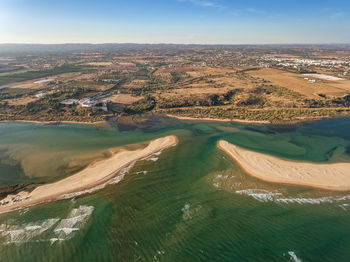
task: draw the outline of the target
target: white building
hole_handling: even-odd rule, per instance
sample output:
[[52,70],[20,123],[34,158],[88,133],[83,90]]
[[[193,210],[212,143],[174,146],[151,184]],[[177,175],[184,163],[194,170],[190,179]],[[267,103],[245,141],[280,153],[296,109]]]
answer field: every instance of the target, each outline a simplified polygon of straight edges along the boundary
[[78,100],[76,99],[67,99],[62,101],[61,100],[60,104],[68,106],[75,105],[79,104],[78,103]]
[[40,94],[36,94],[35,97],[40,98],[46,97],[48,95],[45,93],[38,93]]

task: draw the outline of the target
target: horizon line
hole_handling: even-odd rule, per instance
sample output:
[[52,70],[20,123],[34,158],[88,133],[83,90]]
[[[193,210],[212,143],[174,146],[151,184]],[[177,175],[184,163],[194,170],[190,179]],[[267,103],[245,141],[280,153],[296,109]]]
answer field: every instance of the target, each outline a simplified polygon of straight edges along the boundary
[[229,43],[231,44],[225,43],[175,43],[169,42],[149,43],[145,42],[141,43],[137,42],[105,42],[101,43],[85,42],[76,42],[54,43],[49,43],[27,42],[29,43],[23,42],[7,42],[9,43],[0,42],[0,45],[114,45],[112,44],[119,45],[128,45],[126,44],[133,45],[194,45],[211,46],[220,45],[224,46],[241,45],[248,45],[246,46],[253,45],[350,45],[350,43],[343,42],[325,43],[327,42],[319,43],[272,43]]

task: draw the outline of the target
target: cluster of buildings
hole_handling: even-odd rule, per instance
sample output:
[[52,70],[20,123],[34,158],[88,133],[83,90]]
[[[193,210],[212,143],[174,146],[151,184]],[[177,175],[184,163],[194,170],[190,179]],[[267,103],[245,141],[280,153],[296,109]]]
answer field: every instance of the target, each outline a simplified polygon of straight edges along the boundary
[[108,111],[108,105],[109,101],[104,99],[100,100],[101,99],[89,98],[84,98],[79,100],[77,99],[66,99],[60,102],[61,105],[68,106],[78,106],[78,105],[84,108],[91,108],[95,110],[102,110],[106,112]]
[[315,83],[317,81],[315,79],[311,79],[306,77],[306,78],[303,79],[312,83]]
[[337,60],[325,59],[316,60],[312,59],[292,58],[284,58],[269,56],[265,56],[261,59],[266,62],[277,62],[278,66],[291,67],[297,68],[299,66],[317,66],[330,67],[345,66],[349,66],[350,62],[348,61]]

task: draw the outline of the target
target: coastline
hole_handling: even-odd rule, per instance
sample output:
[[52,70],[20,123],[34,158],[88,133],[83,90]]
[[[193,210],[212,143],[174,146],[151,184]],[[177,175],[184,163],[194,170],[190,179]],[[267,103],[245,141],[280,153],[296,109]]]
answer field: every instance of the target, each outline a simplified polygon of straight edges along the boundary
[[179,116],[170,114],[166,114],[167,118],[168,117],[176,118],[180,120],[197,121],[203,121],[222,122],[233,122],[249,124],[273,124],[269,121],[246,120],[236,119],[229,119],[211,118],[197,118],[193,117]]
[[[266,120],[251,120],[231,119],[211,118],[205,117],[207,118],[200,117],[200,118],[184,116],[180,116],[171,114],[155,114],[155,115],[168,117],[186,121],[217,122],[224,122],[229,123],[229,122],[246,124],[259,125],[265,125],[288,126],[292,126],[304,123],[309,123],[317,121],[320,121],[328,119],[334,119],[343,117],[347,117],[349,116],[328,117],[324,117],[317,119],[304,119],[285,121],[277,121],[273,122]],[[49,125],[70,124],[93,125],[104,125],[108,124],[108,120],[90,121],[55,121],[25,120],[0,120],[0,123],[32,123],[42,125]]]
[[[268,121],[258,121],[250,120],[230,119],[208,118],[199,118],[191,117],[179,116],[168,114],[165,115],[165,116],[178,119],[180,120],[191,121],[195,121],[216,122],[233,122],[247,124],[259,124],[263,125],[268,124],[275,124]],[[4,121],[0,121],[0,123],[31,123],[45,125],[66,124],[73,124],[94,125],[103,125],[107,123],[109,121],[104,120],[100,121],[94,121],[90,122],[84,121],[49,121],[29,120],[2,120]],[[282,123],[285,124],[289,124],[287,123]]]
[[239,164],[239,165],[245,172],[254,177],[266,182],[300,186],[309,187],[333,191],[350,191],[350,163],[334,163],[324,164],[287,160],[264,154],[248,150],[234,145],[222,140],[218,141],[218,148],[223,151]]
[[0,121],[0,123],[29,123],[45,125],[50,125],[69,124],[74,124],[91,125],[102,125],[107,124],[107,122],[106,120],[87,122],[89,121],[48,121],[30,120],[2,120],[4,121]]
[[73,175],[53,183],[48,184],[37,187],[31,193],[22,191],[15,195],[9,195],[0,201],[0,214],[6,213],[40,204],[74,197],[74,193],[89,190],[104,184],[113,178],[124,168],[135,162],[146,158],[156,153],[177,145],[178,143],[178,137],[171,135],[165,137],[156,139],[149,142],[147,146],[143,148],[130,151],[123,149],[120,150],[109,158],[92,163],[85,169]]

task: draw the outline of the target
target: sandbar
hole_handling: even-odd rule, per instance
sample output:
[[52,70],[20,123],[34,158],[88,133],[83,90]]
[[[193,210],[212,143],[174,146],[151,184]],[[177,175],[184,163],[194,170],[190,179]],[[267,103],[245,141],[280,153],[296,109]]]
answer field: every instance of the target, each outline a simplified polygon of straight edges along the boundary
[[237,146],[222,140],[218,142],[218,147],[226,153],[238,163],[244,171],[257,178],[268,182],[294,185],[310,187],[335,191],[350,191],[350,163],[317,163],[297,161],[287,160],[272,156],[248,150]]
[[128,166],[135,161],[141,160],[166,149],[177,145],[178,141],[176,136],[173,135],[153,140],[145,147],[140,149],[130,151],[123,149],[120,150],[109,158],[93,163],[81,171],[73,175],[53,183],[48,184],[37,187],[31,192],[22,191],[16,195],[9,195],[4,199],[0,201],[0,214],[40,204],[54,201],[62,198],[62,196],[74,196],[74,193],[83,191],[105,183],[117,175],[119,171]]

